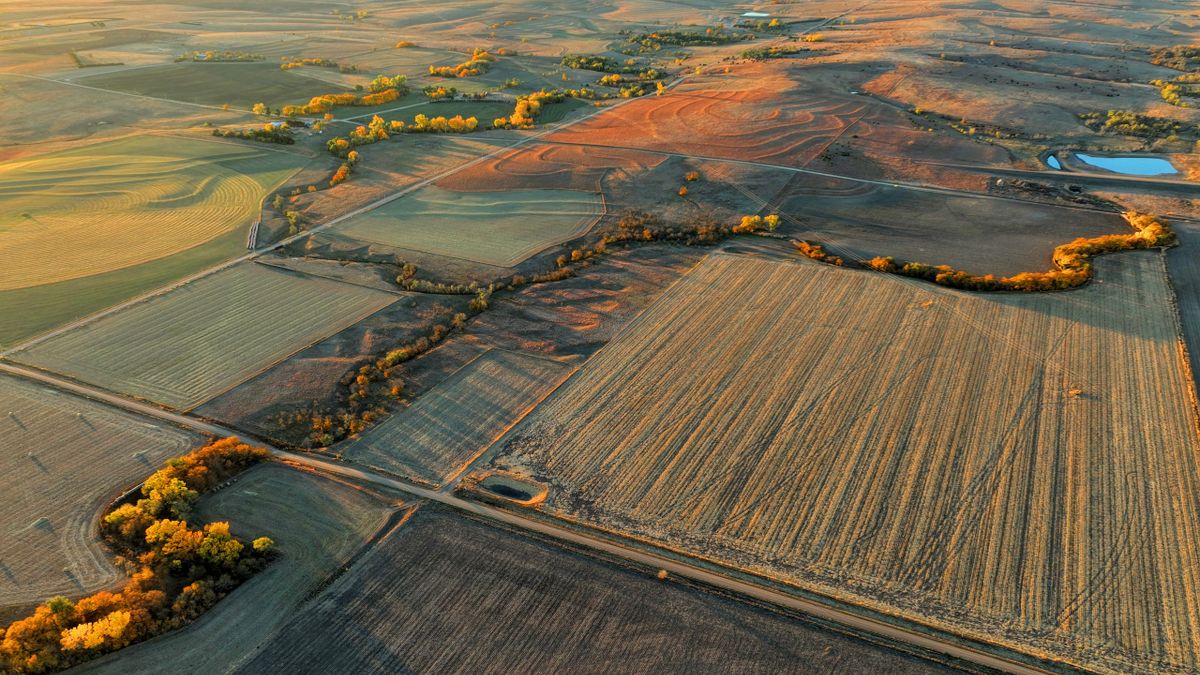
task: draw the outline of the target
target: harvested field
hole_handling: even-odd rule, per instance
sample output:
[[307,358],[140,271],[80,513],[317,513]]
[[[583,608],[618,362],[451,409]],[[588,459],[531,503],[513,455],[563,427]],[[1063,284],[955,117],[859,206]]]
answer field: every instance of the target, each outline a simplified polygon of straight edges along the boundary
[[0,246],[0,292],[80,278],[164,258],[250,224],[257,215],[264,195],[292,175],[304,160],[294,155],[229,144],[166,136],[142,136],[0,164],[0,198],[7,206],[0,218],[0,231],[6,232]]
[[468,260],[501,267],[511,267],[548,246],[577,237],[588,229],[603,212],[603,202],[595,193],[567,190],[537,190],[486,192],[453,192],[430,186],[338,224],[332,232],[362,241]]
[[473,165],[440,180],[436,184],[439,188],[464,192],[483,191],[549,189],[599,192],[601,180],[613,172],[636,175],[660,165],[666,157],[651,153],[600,148],[587,148],[580,146],[535,144],[516,149],[490,160]]
[[227,103],[243,111],[259,101],[274,107],[307,100],[315,95],[347,91],[346,87],[311,77],[306,69],[281,70],[277,62],[256,62],[204,63],[184,62],[122,70],[82,78],[77,82],[89,86],[160,98],[219,106]]
[[583,556],[433,507],[425,507],[375,548],[355,568],[311,604],[239,671],[368,672],[581,672],[866,672],[921,673],[945,672],[938,667],[859,641],[824,631],[787,617]]
[[797,174],[771,202],[771,209],[790,217],[780,231],[804,239],[818,239],[842,256],[864,260],[878,256],[948,265],[976,273],[1006,275],[1051,269],[1053,248],[1076,238],[1128,232],[1130,227],[1119,214],[1089,211],[1015,200],[1002,201],[984,196],[939,194],[839,179]]
[[896,277],[812,264],[715,255],[678,283],[495,446],[491,467],[533,477],[551,487],[544,511],[587,526],[620,533],[941,629],[1085,668],[1102,670],[1191,671],[1200,666],[1200,612],[1191,589],[1200,588],[1200,478],[1195,417],[1161,253],[1137,252],[1100,258],[1097,281],[1081,290],[1052,294],[967,294]]
[[420,397],[413,406],[401,411],[356,439],[335,449],[350,461],[428,484],[439,485],[456,474],[564,379],[571,370],[567,365],[537,357],[499,350],[491,350],[465,365],[445,381]]
[[5,322],[0,323],[0,345],[9,347],[25,338],[41,333],[72,320],[84,317],[233,257],[245,251],[246,235],[239,231],[231,231],[205,243],[166,257],[121,269],[72,280],[0,292],[0,306],[6,310]]
[[71,51],[100,49],[139,43],[179,42],[180,38],[177,34],[160,31],[131,28],[115,28],[107,30],[76,33],[69,31],[62,33],[16,40],[4,46],[0,51],[49,56],[67,53]]
[[[263,437],[286,443],[300,444],[308,430],[289,425],[282,429],[277,416],[308,408],[335,410],[344,405],[347,388],[340,380],[344,375],[366,363],[372,362],[381,354],[426,336],[434,324],[448,324],[454,314],[466,310],[472,296],[411,293],[400,293],[396,302],[364,319],[290,356],[256,376],[208,401],[194,410],[196,414],[225,422]],[[412,392],[411,382],[399,375],[394,383],[403,383],[406,393]]]
[[13,359],[116,391],[181,409],[189,409],[262,371],[277,361],[393,303],[399,295],[295,273],[249,262],[212,274],[59,335],[16,354]]
[[162,673],[163,663],[170,662],[175,672],[228,672],[243,661],[293,617],[296,611],[380,532],[396,510],[397,503],[362,490],[276,463],[269,463],[251,469],[230,486],[201,500],[197,516],[200,521],[229,521],[235,536],[269,536],[276,542],[281,556],[185,629],[136,645],[77,669],[82,672]]
[[[1175,221],[1172,226],[1176,233],[1180,245],[1170,250],[1167,255],[1167,263],[1176,297],[1183,337],[1188,351],[1193,377],[1200,375],[1200,261],[1197,256],[1197,249],[1200,249],[1200,228],[1197,224]],[[1200,380],[1195,384],[1200,389]]]
[[151,473],[165,458],[182,454],[201,441],[196,435],[15,378],[0,375],[0,434],[5,439],[0,450],[0,553],[0,625],[7,622],[8,615],[58,594],[81,597],[123,579],[123,574],[111,564],[108,551],[95,535],[96,520],[107,502]]

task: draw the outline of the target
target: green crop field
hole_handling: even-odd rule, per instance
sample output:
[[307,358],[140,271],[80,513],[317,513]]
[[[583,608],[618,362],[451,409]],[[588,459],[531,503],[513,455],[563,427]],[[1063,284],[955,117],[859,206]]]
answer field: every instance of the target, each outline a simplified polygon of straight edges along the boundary
[[570,368],[563,364],[536,357],[498,350],[491,350],[465,365],[444,382],[420,397],[413,406],[398,413],[339,450],[346,459],[437,486],[457,472],[566,377]]
[[434,507],[421,507],[410,520],[378,544],[360,563],[298,614],[237,672],[291,671],[332,672],[468,672],[768,673],[794,672],[801,662],[812,672],[847,672],[844,663],[856,672],[936,673],[940,668],[758,608],[683,585],[659,582],[647,573],[615,566]]
[[182,409],[191,408],[249,378],[288,355],[355,322],[395,301],[399,295],[284,271],[253,263],[243,263],[105,316],[16,353],[13,359],[113,390]]
[[201,441],[197,435],[15,378],[0,375],[0,475],[0,515],[0,616],[8,608],[37,604],[56,594],[79,596],[117,582],[124,575],[111,564],[106,547],[96,538],[96,521],[108,501],[152,472],[165,458],[182,454]]
[[335,232],[358,240],[451,257],[502,267],[511,267],[548,246],[571,239],[585,232],[602,213],[603,207],[600,197],[593,193],[565,190],[530,190],[494,192],[453,192],[430,186],[378,208],[356,216],[334,227]]
[[1079,291],[1047,294],[967,294],[901,278],[798,261],[775,262],[728,255],[713,256],[682,279],[496,445],[493,467],[549,481],[550,494],[542,510],[886,612],[1089,669],[1189,672],[1200,666],[1200,627],[1194,590],[1200,587],[1200,472],[1196,425],[1162,253],[1140,252],[1100,258],[1097,282]]
[[246,110],[255,103],[264,102],[272,106],[305,101],[316,95],[346,91],[347,87],[309,76],[321,74],[320,69],[280,69],[278,61],[257,62],[206,63],[184,62],[125,70],[91,76],[79,80],[80,84],[141,95],[211,105],[229,105]]
[[82,672],[111,672],[114,667],[125,673],[161,673],[164,661],[170,661],[175,672],[228,672],[289,620],[300,606],[332,577],[385,526],[397,507],[394,502],[353,487],[273,462],[254,467],[230,486],[201,499],[196,517],[201,522],[228,521],[235,535],[246,537],[269,536],[275,541],[282,556],[238,589],[198,621],[184,629],[132,647],[78,669]]

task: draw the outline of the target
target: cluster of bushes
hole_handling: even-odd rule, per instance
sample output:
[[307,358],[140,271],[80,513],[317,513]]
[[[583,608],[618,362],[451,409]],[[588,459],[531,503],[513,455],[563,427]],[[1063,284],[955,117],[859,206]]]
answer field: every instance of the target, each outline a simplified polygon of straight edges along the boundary
[[755,35],[751,33],[730,32],[719,26],[706,28],[702,31],[691,31],[669,30],[631,35],[626,39],[627,45],[621,52],[626,53],[647,53],[660,51],[664,45],[681,46],[710,46],[727,44],[755,39]]
[[1110,133],[1147,138],[1160,138],[1183,135],[1199,135],[1200,131],[1196,126],[1174,120],[1123,110],[1110,110],[1105,113],[1094,112],[1079,114],[1081,121],[1092,130],[1102,133]]
[[459,78],[477,76],[488,71],[496,59],[484,50],[475,48],[470,59],[457,65],[440,67],[432,65],[428,66],[429,74],[435,76]]
[[1152,80],[1151,84],[1159,88],[1162,99],[1169,104],[1180,107],[1193,107],[1191,102],[1184,100],[1184,97],[1193,98],[1200,96],[1191,85],[1190,81],[1184,82],[1182,77],[1172,81],[1164,80],[1160,79]]
[[472,116],[464,119],[460,114],[452,117],[438,116],[430,118],[423,114],[417,114],[410,125],[403,127],[403,131],[410,133],[469,133],[477,130],[478,122],[476,117]]
[[[1167,223],[1154,215],[1125,212],[1124,216],[1133,229],[1133,233],[1108,235],[1092,238],[1080,238],[1055,248],[1053,259],[1056,269],[1045,272],[1028,272],[1006,277],[991,275],[975,275],[944,265],[936,266],[918,262],[897,262],[893,257],[876,257],[866,262],[864,266],[878,271],[927,280],[940,285],[966,290],[985,291],[1021,291],[1025,292],[1063,290],[1081,286],[1091,279],[1093,272],[1091,258],[1097,255],[1115,252],[1168,246],[1175,243],[1175,235]],[[800,246],[807,242],[797,242],[797,248],[803,252]]]
[[563,101],[567,95],[560,90],[544,90],[518,97],[513,113],[507,118],[503,117],[497,118],[493,121],[493,128],[529,128],[534,125],[544,105]]
[[427,86],[421,91],[432,101],[452,99],[458,93],[457,89],[453,87],[437,86]]
[[[386,413],[387,409],[381,400],[401,398],[405,385],[394,370],[398,366],[432,349],[453,332],[464,328],[469,315],[461,312],[455,314],[448,323],[436,323],[427,334],[406,345],[390,350],[374,361],[346,374],[339,383],[346,388],[345,406],[335,414],[322,413],[314,409],[300,410],[287,417],[276,418],[281,427],[290,424],[303,424],[307,433],[302,443],[305,447],[327,447],[351,435],[360,433]],[[474,314],[487,309],[487,299],[493,290],[481,288],[469,304],[469,313]]]
[[331,15],[336,16],[343,21],[353,22],[359,20],[364,20],[370,16],[369,11],[361,9],[354,12],[346,12],[344,13],[336,9],[330,11]]
[[781,46],[758,47],[745,50],[739,54],[740,58],[756,61],[763,61],[776,58],[784,58],[789,56],[806,52],[807,50],[791,46]]
[[330,113],[336,106],[356,106],[360,107],[380,105],[394,101],[407,93],[406,76],[398,75],[391,78],[381,75],[370,83],[370,93],[360,96],[354,93],[329,94],[313,97],[307,104],[300,106],[284,106],[280,112],[285,116],[309,115]]
[[595,55],[569,55],[562,58],[560,63],[564,66],[569,68],[621,75],[631,75],[640,80],[654,80],[663,78],[664,73],[652,67],[640,67],[635,59],[628,59],[622,63],[613,58]]
[[1150,49],[1151,63],[1185,72],[1200,69],[1200,46],[1174,46]]
[[343,162],[331,177],[328,186],[333,187],[349,179],[354,167],[357,163],[359,158],[358,152],[352,150],[347,153],[345,162]]
[[341,73],[354,73],[359,71],[358,67],[353,64],[341,64],[328,58],[309,58],[283,57],[280,67],[283,71],[308,66],[312,66],[338,69]]
[[247,544],[231,535],[228,523],[216,522],[195,528],[187,521],[199,495],[215,489],[241,471],[270,457],[266,450],[242,444],[235,438],[226,438],[172,460],[148,478],[141,489],[142,498],[112,510],[102,520],[101,533],[133,573],[121,592],[100,592],[75,602],[63,597],[51,598],[31,615],[0,630],[0,671],[15,673],[41,673],[62,670],[129,645],[183,626],[197,617],[243,581],[266,565],[273,553],[274,542],[263,536]]
[[792,243],[799,253],[807,257],[815,260],[836,266],[843,266],[844,262],[842,258],[829,253],[820,245],[804,241],[793,241]]
[[633,59],[629,59],[623,64],[612,58],[599,55],[586,55],[578,54],[564,56],[560,62],[562,66],[572,69],[611,73],[624,73],[636,63]]
[[618,88],[620,98],[630,98],[643,96],[650,92],[649,85],[645,82],[635,81],[631,82],[624,80],[622,75],[618,74],[610,74],[599,79],[598,84],[610,87]]
[[779,18],[773,18],[769,20],[761,19],[754,21],[747,21],[745,20],[737,22],[736,27],[761,32],[768,32],[786,30],[786,25],[781,22]]
[[212,133],[216,137],[236,138],[261,142],[290,145],[295,143],[295,139],[287,123],[272,124],[268,123],[259,128],[241,129],[214,129]]
[[780,216],[773,214],[764,216],[754,215],[743,216],[738,224],[734,225],[731,231],[735,234],[744,234],[768,231],[774,231],[778,226],[780,222]]
[[190,61],[197,62],[239,62],[260,61],[265,58],[260,54],[237,51],[210,51],[191,51],[178,55],[175,59],[176,62]]

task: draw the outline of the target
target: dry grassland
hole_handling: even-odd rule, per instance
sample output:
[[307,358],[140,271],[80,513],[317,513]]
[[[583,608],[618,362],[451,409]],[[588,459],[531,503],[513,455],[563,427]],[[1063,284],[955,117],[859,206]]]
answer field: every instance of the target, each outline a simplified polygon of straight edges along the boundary
[[420,397],[415,404],[369,430],[362,437],[336,449],[348,460],[429,484],[439,485],[458,472],[564,379],[571,369],[567,365],[537,357],[492,349],[464,366],[445,381]]
[[59,335],[15,354],[16,360],[115,391],[187,410],[247,379],[285,357],[393,303],[399,295],[285,271],[249,262],[212,274]]
[[422,507],[411,520],[384,540],[351,571],[297,616],[239,672],[601,672],[612,673],[685,672],[774,673],[797,672],[853,673],[870,672],[909,673],[945,672],[936,666],[819,629],[786,617],[589,558],[433,507]]
[[0,515],[0,624],[8,610],[38,603],[56,594],[75,596],[91,593],[124,577],[110,562],[108,552],[95,536],[96,520],[107,501],[152,472],[166,458],[184,453],[201,439],[174,427],[161,426],[115,409],[9,377],[0,378]]
[[350,486],[275,463],[268,463],[251,469],[230,486],[202,499],[197,515],[199,521],[228,520],[235,536],[269,536],[276,542],[281,556],[196,621],[181,630],[129,648],[77,669],[82,672],[162,673],[163,664],[169,662],[174,672],[202,673],[228,672],[245,659],[295,615],[296,611],[384,528],[397,507],[395,503]]
[[1161,253],[1141,252],[1101,258],[1095,284],[1067,293],[971,295],[863,271],[717,255],[685,277],[496,445],[493,466],[548,482],[552,493],[542,508],[558,516],[702,557],[953,632],[1098,670],[1194,671],[1200,664],[1200,484],[1195,418]]
[[332,232],[362,241],[456,258],[502,267],[511,267],[548,246],[571,239],[585,232],[604,211],[599,194],[571,190],[515,190],[492,192],[453,192],[430,186],[338,224]]
[[230,144],[162,136],[130,138],[22,160],[0,163],[0,201],[6,206],[0,218],[0,291],[54,283],[124,268],[172,255],[249,224],[257,216],[263,196],[295,172],[303,160],[293,155]]

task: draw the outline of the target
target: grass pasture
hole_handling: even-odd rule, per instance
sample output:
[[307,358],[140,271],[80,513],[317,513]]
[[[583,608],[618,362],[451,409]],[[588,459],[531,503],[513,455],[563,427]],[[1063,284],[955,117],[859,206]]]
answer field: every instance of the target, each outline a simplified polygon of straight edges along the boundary
[[94,592],[124,577],[111,563],[106,549],[95,536],[96,519],[108,500],[153,471],[166,458],[184,453],[201,440],[192,434],[16,378],[0,377],[0,484],[0,624],[7,611],[37,603],[57,594],[76,596]]
[[156,260],[178,253],[250,224],[258,214],[263,196],[299,169],[301,157],[237,145],[166,136],[145,136],[128,138],[0,164],[0,198],[6,207],[0,218],[0,292],[81,278]]
[[684,277],[494,447],[493,467],[539,478],[552,486],[543,510],[561,517],[723,563],[879,611],[1088,669],[1185,672],[1200,667],[1200,629],[1194,589],[1200,588],[1200,474],[1194,416],[1162,254],[1144,251],[1100,258],[1097,282],[1077,291],[1051,294],[966,294],[896,277],[807,263],[716,255]]
[[801,662],[807,672],[937,673],[943,669],[861,642],[817,629],[793,619],[589,558],[433,507],[422,507],[410,520],[377,545],[360,563],[300,613],[237,672],[287,671],[292,672],[667,672],[794,673]]
[[113,313],[16,353],[13,359],[115,391],[187,410],[247,379],[290,354],[352,324],[397,300],[395,294],[280,270],[251,262],[240,264]]
[[461,368],[447,380],[419,398],[413,406],[398,413],[339,450],[348,460],[437,486],[457,472],[566,377],[570,368],[563,364],[536,357],[499,350],[490,350]]
[[163,663],[169,661],[176,672],[228,672],[291,618],[297,609],[381,530],[395,511],[396,505],[362,490],[276,463],[269,463],[253,468],[228,487],[200,500],[198,521],[229,521],[234,534],[245,537],[270,536],[276,543],[282,556],[185,629],[128,648],[77,669],[83,672],[161,673]]
[[258,101],[274,107],[289,103],[306,101],[315,95],[347,91],[343,85],[309,76],[311,70],[304,68],[281,70],[277,61],[255,62],[221,62],[207,63],[183,62],[116,71],[82,78],[77,82],[89,86],[160,98],[219,106],[227,103],[236,108],[247,109]]
[[502,267],[511,267],[549,246],[577,237],[586,231],[604,211],[599,194],[567,190],[528,190],[496,192],[453,192],[429,185],[416,192],[344,221],[333,228],[333,232],[365,242],[462,259]]

